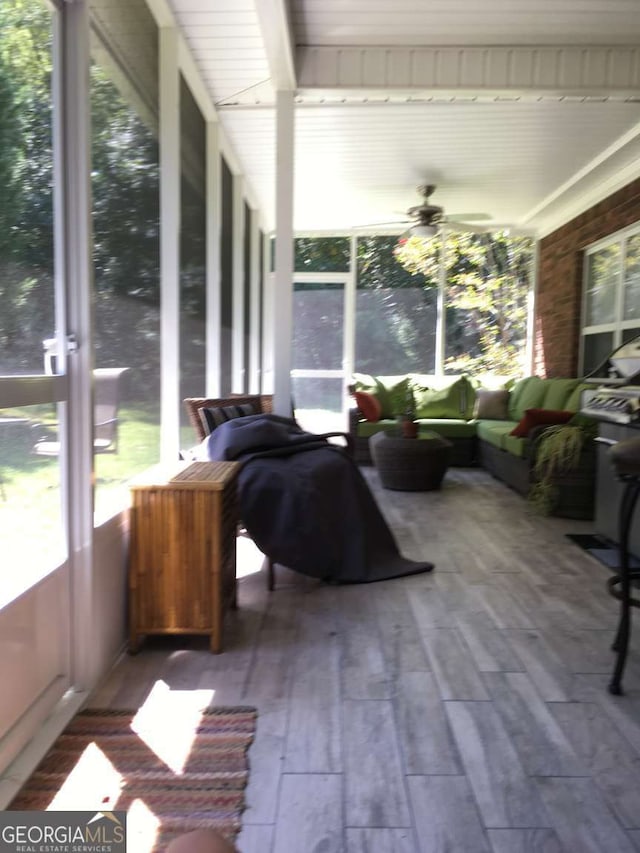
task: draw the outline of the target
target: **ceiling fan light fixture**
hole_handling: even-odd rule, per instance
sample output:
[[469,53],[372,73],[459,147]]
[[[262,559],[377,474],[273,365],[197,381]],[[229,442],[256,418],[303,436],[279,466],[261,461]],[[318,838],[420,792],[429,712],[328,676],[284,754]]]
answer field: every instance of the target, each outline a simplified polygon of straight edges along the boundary
[[410,236],[422,237],[426,237],[430,238],[436,236],[438,232],[438,226],[431,224],[421,224],[410,227],[408,230]]

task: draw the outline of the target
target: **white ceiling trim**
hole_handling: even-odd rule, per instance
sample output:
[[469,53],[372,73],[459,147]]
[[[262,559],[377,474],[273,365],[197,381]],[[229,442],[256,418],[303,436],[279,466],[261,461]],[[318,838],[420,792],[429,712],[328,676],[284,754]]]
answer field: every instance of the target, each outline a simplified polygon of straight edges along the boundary
[[420,89],[471,93],[486,92],[521,93],[594,94],[614,92],[624,95],[637,95],[640,91],[640,48],[635,45],[626,46],[610,45],[579,47],[570,45],[556,46],[468,47],[463,45],[447,47],[346,47],[304,46],[299,48],[296,55],[300,90],[364,89]]
[[255,0],[255,7],[264,42],[264,46],[271,74],[271,81],[275,90],[290,91],[296,89],[296,78],[292,32],[289,20],[288,7],[285,0]]
[[[526,223],[540,214],[554,202],[559,199],[586,177],[605,164],[613,162],[614,158],[628,151],[630,146],[640,145],[640,123],[621,136],[613,143],[605,149],[544,199],[525,216],[522,221]],[[640,159],[637,163],[638,172],[640,173]]]
[[634,180],[640,177],[640,124],[638,124],[579,171],[545,199],[521,221],[525,222],[535,220],[539,236],[544,236],[574,218]]

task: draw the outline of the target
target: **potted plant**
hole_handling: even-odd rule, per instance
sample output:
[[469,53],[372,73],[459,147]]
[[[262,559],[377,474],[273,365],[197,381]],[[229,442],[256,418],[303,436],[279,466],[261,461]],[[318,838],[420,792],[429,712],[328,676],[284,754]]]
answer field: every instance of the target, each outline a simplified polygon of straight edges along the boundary
[[403,438],[416,438],[418,433],[418,425],[415,420],[415,403],[412,389],[408,386],[406,394],[404,411],[400,417],[400,424]]
[[545,516],[551,514],[557,505],[559,494],[557,478],[577,469],[580,465],[582,452],[586,442],[592,440],[597,433],[597,426],[594,420],[576,414],[568,424],[550,426],[545,428],[535,443],[535,463],[533,469],[535,480],[529,491],[528,499],[536,510]]

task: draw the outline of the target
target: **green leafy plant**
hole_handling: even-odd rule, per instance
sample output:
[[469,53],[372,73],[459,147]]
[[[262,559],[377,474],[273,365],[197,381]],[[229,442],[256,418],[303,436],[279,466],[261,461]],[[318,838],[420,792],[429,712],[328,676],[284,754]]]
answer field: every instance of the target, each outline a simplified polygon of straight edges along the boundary
[[592,429],[590,424],[564,424],[547,427],[537,441],[534,469],[536,482],[530,488],[528,498],[535,510],[544,515],[550,515],[558,502],[559,490],[554,481],[557,476],[577,469],[585,441],[590,435]]

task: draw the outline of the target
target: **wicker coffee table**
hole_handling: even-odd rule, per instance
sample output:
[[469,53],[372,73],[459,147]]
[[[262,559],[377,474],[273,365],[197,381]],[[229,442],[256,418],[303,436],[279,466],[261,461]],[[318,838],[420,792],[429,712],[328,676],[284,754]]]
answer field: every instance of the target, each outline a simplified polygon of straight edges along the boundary
[[388,432],[375,433],[369,440],[371,455],[380,477],[382,485],[387,489],[409,491],[425,491],[439,489],[448,467],[452,443],[435,432],[423,430],[417,438],[404,438]]

